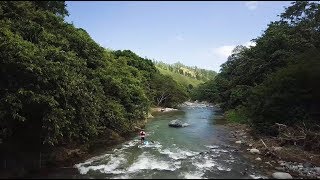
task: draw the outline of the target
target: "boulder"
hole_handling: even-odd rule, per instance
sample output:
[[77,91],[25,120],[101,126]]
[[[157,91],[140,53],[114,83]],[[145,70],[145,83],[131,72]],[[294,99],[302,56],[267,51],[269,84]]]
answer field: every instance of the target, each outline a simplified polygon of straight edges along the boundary
[[259,154],[261,152],[257,149],[253,148],[251,150],[250,148],[250,153],[256,154],[255,153]]
[[260,161],[263,160],[259,157],[254,160]]
[[276,179],[292,179],[292,176],[288,173],[280,172],[276,172],[272,174],[272,177]]
[[185,127],[189,125],[188,123],[183,123],[179,120],[174,120],[170,121],[168,125],[171,127],[177,127],[175,128],[180,127]]

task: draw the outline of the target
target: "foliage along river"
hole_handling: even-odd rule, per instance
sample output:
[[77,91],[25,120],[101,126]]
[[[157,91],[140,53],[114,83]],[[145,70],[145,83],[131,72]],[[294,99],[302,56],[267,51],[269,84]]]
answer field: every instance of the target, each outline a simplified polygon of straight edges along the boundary
[[[223,126],[216,123],[214,117],[218,113],[214,107],[210,107],[199,104],[196,106],[188,106],[180,107],[178,111],[158,113],[146,126],[145,130],[147,134],[146,140],[155,142],[153,144],[145,145],[141,145],[138,136],[106,152],[100,156],[94,157],[84,162],[75,165],[79,173],[71,176],[73,178],[131,178],[129,179],[172,178],[178,179],[187,178],[243,178],[248,179],[261,177],[265,177],[260,171],[234,148],[229,145],[228,132]],[[169,122],[174,119],[178,119],[185,123],[191,124],[183,128],[175,128],[167,126]]]

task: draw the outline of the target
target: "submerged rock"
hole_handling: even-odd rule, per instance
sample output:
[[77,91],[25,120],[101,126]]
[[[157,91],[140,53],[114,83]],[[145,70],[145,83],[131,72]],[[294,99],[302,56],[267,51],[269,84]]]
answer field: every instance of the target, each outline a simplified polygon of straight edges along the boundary
[[170,121],[168,125],[171,127],[185,127],[190,125],[187,123],[183,123],[179,120],[174,120]]

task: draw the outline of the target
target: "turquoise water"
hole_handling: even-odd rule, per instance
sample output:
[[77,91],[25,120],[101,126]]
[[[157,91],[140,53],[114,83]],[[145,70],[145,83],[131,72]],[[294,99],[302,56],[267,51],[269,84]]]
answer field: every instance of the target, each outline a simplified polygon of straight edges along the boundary
[[[221,125],[217,124],[214,118],[217,114],[216,108],[207,106],[191,107],[185,106],[176,111],[158,113],[146,126],[146,140],[150,143],[146,145],[141,144],[138,136],[118,146],[110,151],[105,152],[103,155],[92,158],[84,162],[74,165],[78,173],[71,178],[118,178],[146,179],[156,178],[167,179],[172,178],[176,179],[197,178],[249,178],[264,177],[261,173],[235,149],[229,145],[228,136],[228,131]],[[191,124],[189,126],[181,128],[175,128],[167,126],[170,121],[178,119],[185,123]]]

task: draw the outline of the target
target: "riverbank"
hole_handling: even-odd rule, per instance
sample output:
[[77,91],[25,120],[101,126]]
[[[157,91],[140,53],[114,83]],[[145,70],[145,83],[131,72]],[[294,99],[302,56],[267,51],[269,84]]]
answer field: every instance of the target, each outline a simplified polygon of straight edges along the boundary
[[[104,129],[102,134],[101,134],[93,140],[88,143],[84,144],[67,144],[52,148],[49,150],[43,150],[40,152],[32,153],[32,157],[25,157],[32,160],[29,162],[25,162],[24,156],[29,156],[28,153],[18,152],[22,158],[18,159],[7,157],[3,158],[4,166],[0,170],[0,178],[23,178],[46,177],[46,174],[53,171],[58,171],[62,169],[65,171],[76,171],[73,165],[84,161],[95,156],[99,155],[107,150],[111,149],[135,136],[138,130],[144,128],[147,122],[152,119],[154,114],[158,113],[174,111],[178,109],[171,108],[155,107],[151,107],[145,119],[139,121],[135,123],[132,127],[132,131],[129,133],[121,135],[110,129]],[[11,160],[18,165],[15,166],[9,166]],[[32,164],[32,168],[30,165],[27,164]],[[21,163],[18,161],[23,161]]]
[[75,171],[74,164],[84,161],[89,158],[93,157],[101,153],[106,150],[110,149],[123,142],[132,137],[132,133],[127,136],[121,136],[113,131],[109,129],[105,129],[103,133],[88,143],[84,144],[67,144],[45,150],[41,150],[41,152],[37,149],[31,152],[28,148],[24,148],[17,149],[7,148],[11,155],[2,158],[5,165],[1,170],[0,174],[0,178],[40,178],[44,177],[51,172],[62,170]]
[[259,135],[254,135],[251,130],[249,126],[242,124],[238,124],[231,123],[224,125],[230,129],[230,141],[234,142],[238,146],[239,150],[243,152],[244,156],[248,157],[252,161],[265,170],[265,171],[271,178],[274,172],[283,172],[288,173],[294,178],[320,178],[320,154],[315,153],[304,150],[298,147],[293,145],[289,146],[282,146],[277,138],[268,137]]

